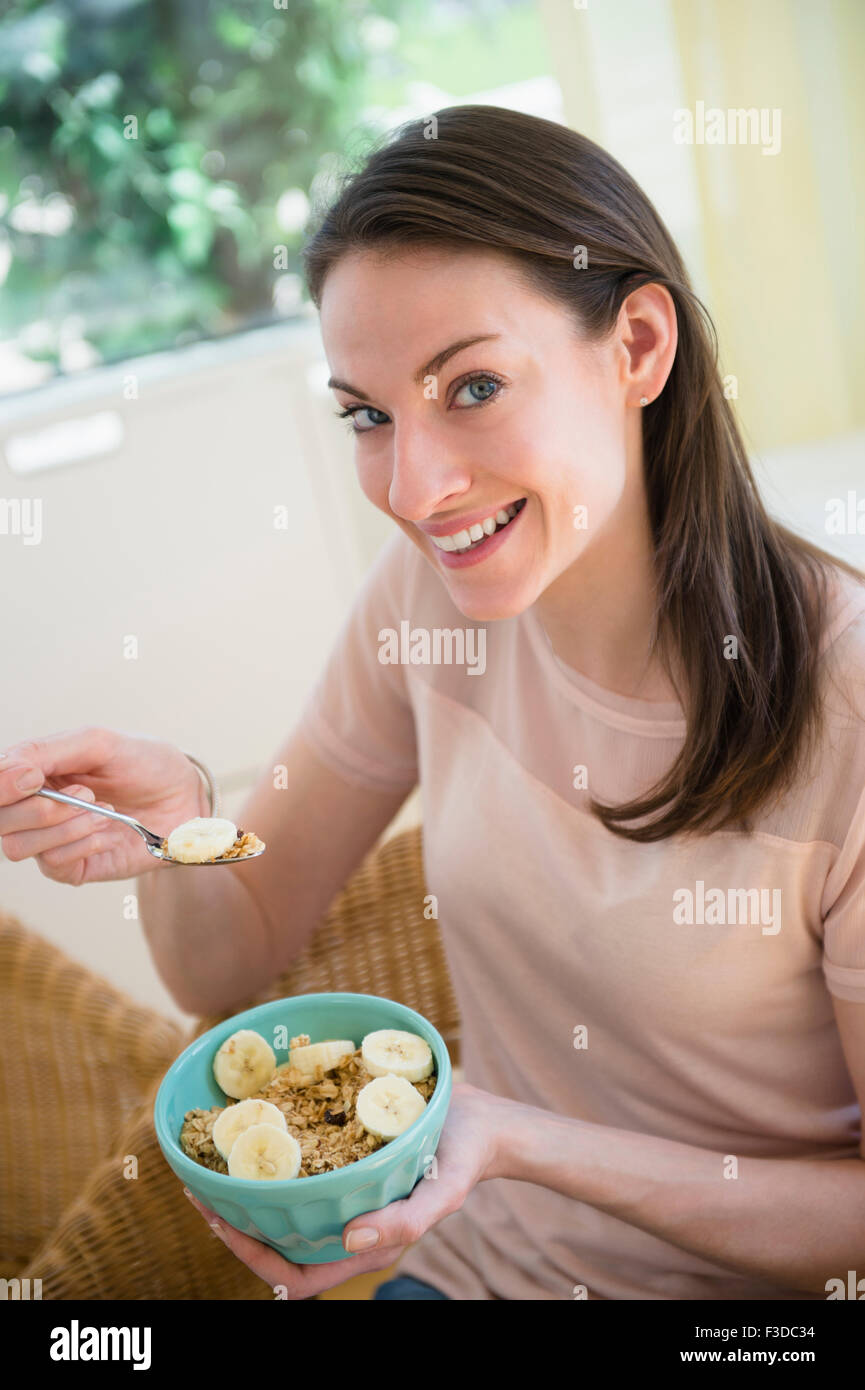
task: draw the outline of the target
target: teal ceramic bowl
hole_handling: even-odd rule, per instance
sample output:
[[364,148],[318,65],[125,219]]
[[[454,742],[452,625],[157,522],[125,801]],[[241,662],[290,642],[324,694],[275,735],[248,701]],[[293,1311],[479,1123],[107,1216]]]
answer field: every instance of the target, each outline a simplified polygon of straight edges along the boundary
[[[157,1137],[168,1164],[193,1194],[233,1227],[273,1247],[292,1263],[328,1263],[350,1257],[342,1245],[342,1229],[352,1218],[408,1196],[423,1175],[435,1153],[451,1097],[452,1071],[447,1048],[437,1030],[417,1012],[393,1000],[355,993],[319,993],[273,1001],[240,1013],[197,1038],[172,1064],[157,1092],[154,1115]],[[335,1171],[292,1180],[241,1180],[205,1168],[184,1155],[178,1140],[187,1110],[225,1104],[226,1098],[213,1077],[213,1059],[220,1045],[242,1027],[260,1031],[273,1046],[274,1029],[285,1024],[287,1038],[306,1032],[313,1043],[331,1038],[352,1038],[357,1047],[368,1032],[389,1027],[416,1033],[425,1038],[433,1054],[437,1085],[421,1117],[399,1136],[366,1157]],[[288,1049],[274,1047],[278,1065],[288,1060]]]

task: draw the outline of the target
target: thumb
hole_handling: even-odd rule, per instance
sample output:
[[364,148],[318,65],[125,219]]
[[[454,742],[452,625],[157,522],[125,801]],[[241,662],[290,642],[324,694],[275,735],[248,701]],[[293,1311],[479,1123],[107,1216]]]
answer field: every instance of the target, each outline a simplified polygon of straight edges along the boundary
[[385,1207],[358,1217],[346,1225],[343,1231],[344,1248],[351,1253],[371,1250],[377,1247],[413,1245],[434,1223],[461,1207],[464,1196],[461,1192],[457,1201],[453,1189],[448,1187],[436,1174],[436,1165],[431,1165],[409,1196],[390,1203]]

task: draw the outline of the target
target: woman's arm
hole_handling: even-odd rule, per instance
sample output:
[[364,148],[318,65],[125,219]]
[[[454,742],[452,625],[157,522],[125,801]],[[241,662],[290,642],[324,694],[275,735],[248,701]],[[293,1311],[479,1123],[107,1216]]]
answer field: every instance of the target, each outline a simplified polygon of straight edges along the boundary
[[[497,1155],[490,1174],[539,1184],[578,1199],[695,1254],[780,1285],[820,1293],[830,1278],[847,1278],[848,1269],[865,1278],[865,1141],[860,1144],[861,1157],[841,1160],[738,1158],[738,1177],[728,1177],[728,1156],[677,1142],[562,1117],[525,1105],[509,1105],[498,1128]],[[865,1006],[833,998],[848,1066],[861,1107],[865,1111]]]
[[[367,790],[343,780],[320,762],[300,734],[295,731],[269,762],[237,819],[240,828],[254,831],[267,845],[265,853],[250,864],[221,867],[219,873],[159,868],[137,880],[142,924],[158,973],[180,1007],[194,1013],[208,1013],[230,1008],[265,986],[298,956],[327,907],[403,803],[407,793]],[[273,767],[286,769],[275,788]]]

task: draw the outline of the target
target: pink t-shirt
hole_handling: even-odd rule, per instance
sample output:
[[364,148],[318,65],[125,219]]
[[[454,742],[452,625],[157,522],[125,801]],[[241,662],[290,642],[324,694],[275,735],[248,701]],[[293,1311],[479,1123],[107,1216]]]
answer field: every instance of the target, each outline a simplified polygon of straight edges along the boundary
[[[557,660],[534,607],[506,621],[472,624],[455,607],[429,561],[399,532],[374,564],[303,717],[301,729],[321,759],[346,780],[378,788],[421,789],[425,868],[461,1013],[464,1078],[482,1089],[563,1115],[701,1147],[722,1155],[825,1158],[856,1156],[862,1121],[834,1019],[831,995],[865,1004],[865,588],[839,571],[822,646],[828,717],[818,754],[793,788],[745,834],[729,831],[641,844],[610,834],[587,809],[588,796],[615,803],[647,790],[669,766],[681,744],[685,726],[679,704],[641,701],[604,690]],[[582,1284],[592,1299],[803,1299],[810,1295],[748,1278],[541,1185],[499,1178],[478,1184],[459,1211],[441,1221],[404,1255],[399,1267],[458,1299],[571,1299]],[[461,646],[443,633],[479,629]]]

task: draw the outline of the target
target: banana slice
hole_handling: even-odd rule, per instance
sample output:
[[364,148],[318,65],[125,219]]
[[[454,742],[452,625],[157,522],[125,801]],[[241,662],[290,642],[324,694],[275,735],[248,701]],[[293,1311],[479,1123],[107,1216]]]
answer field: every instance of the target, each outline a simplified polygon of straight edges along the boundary
[[233,1143],[227,1162],[230,1176],[235,1178],[277,1180],[297,1178],[301,1165],[301,1152],[299,1143],[294,1136],[269,1124],[257,1124],[245,1129]]
[[404,1076],[382,1075],[369,1082],[357,1094],[355,1108],[356,1117],[366,1131],[376,1137],[388,1141],[398,1136],[419,1118],[427,1103],[415,1088]]
[[167,852],[170,858],[186,863],[203,863],[217,858],[230,849],[237,839],[237,827],[227,819],[198,817],[184,823],[174,829],[167,838]]
[[372,1032],[364,1037],[362,1044],[362,1058],[367,1071],[374,1077],[390,1074],[403,1077],[410,1082],[417,1082],[426,1079],[433,1071],[433,1056],[430,1048],[424,1039],[415,1034],[399,1030],[385,1029]]
[[228,1107],[217,1117],[212,1130],[213,1143],[223,1158],[227,1160],[233,1146],[240,1134],[253,1125],[262,1125],[269,1124],[279,1130],[285,1131],[287,1127],[283,1113],[272,1103],[256,1099],[246,1099]]
[[327,1040],[322,1042],[289,1048],[289,1066],[297,1068],[311,1080],[315,1080],[319,1068],[323,1074],[338,1066],[355,1052],[355,1043],[351,1040]]
[[217,1051],[213,1065],[215,1079],[225,1094],[234,1099],[244,1099],[253,1095],[272,1078],[276,1068],[276,1057],[266,1039],[253,1030],[243,1029],[230,1036]]

